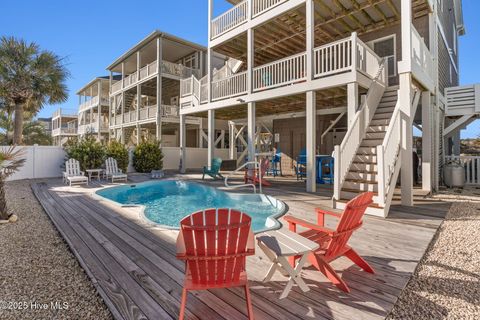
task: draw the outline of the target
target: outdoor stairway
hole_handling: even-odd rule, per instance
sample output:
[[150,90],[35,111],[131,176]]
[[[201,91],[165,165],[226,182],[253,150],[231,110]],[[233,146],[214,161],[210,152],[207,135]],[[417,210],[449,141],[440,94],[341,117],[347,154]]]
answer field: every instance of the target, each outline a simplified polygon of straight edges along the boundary
[[341,189],[340,198],[337,202],[336,208],[344,208],[346,203],[359,194],[366,191],[372,191],[375,195],[373,199],[374,203],[368,208],[367,212],[372,214],[383,215],[383,208],[378,205],[378,184],[377,175],[378,171],[377,160],[377,146],[382,144],[394,110],[397,102],[398,95],[397,91],[399,87],[394,87],[388,87],[385,91],[366,132],[365,137],[362,141],[353,160]]

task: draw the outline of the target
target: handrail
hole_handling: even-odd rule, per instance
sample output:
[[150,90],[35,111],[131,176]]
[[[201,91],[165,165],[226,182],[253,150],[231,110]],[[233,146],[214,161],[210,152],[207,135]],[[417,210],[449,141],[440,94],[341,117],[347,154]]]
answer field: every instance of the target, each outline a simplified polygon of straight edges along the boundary
[[[348,130],[340,146],[336,144],[334,151],[334,159],[335,163],[334,168],[335,172],[334,187],[334,198],[339,201],[340,198],[340,191],[351,164],[364,137],[368,126],[375,113],[377,107],[383,95],[385,88],[384,83],[379,81],[381,75],[385,75],[386,71],[385,64],[385,60],[382,60],[377,73],[371,84],[364,102],[360,110],[356,113]],[[378,90],[382,90],[379,95]]]
[[226,176],[224,181],[225,187],[232,189],[234,189],[247,186],[252,186],[254,190],[255,195],[256,193],[256,188],[255,184],[244,184],[232,186],[228,184],[228,178],[242,169],[248,165],[253,164],[254,164],[254,168],[256,168],[260,174],[259,175],[259,187],[261,195],[262,193],[262,179],[260,171],[260,163],[257,161],[248,161]]

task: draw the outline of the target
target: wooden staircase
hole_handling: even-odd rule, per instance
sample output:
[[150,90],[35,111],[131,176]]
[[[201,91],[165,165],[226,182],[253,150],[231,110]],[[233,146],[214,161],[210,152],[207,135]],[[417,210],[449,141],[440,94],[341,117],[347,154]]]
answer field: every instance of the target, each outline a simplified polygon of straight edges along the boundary
[[389,123],[396,105],[398,97],[398,86],[386,88],[381,100],[367,129],[364,137],[351,164],[340,193],[340,199],[336,201],[335,208],[343,209],[348,201],[363,192],[368,191],[374,192],[373,204],[367,209],[367,213],[375,215],[384,215],[384,208],[378,204],[378,180],[377,147],[383,143]]

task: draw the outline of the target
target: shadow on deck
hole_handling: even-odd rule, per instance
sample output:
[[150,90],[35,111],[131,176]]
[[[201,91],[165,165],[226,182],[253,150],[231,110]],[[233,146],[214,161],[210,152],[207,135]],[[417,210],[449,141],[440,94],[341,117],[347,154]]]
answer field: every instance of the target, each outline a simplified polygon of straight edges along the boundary
[[[43,207],[78,259],[116,319],[176,319],[178,315],[185,264],[175,258],[175,242],[176,232],[154,227],[142,220],[135,209],[121,208],[107,201],[93,197],[91,193],[98,184],[88,188],[62,186],[60,181],[33,184],[32,188]],[[288,279],[278,274],[268,283],[260,282],[269,267],[269,262],[258,247],[255,255],[249,258],[247,268],[249,275],[255,318],[260,319],[353,319],[382,319],[389,313],[425,251],[436,230],[449,208],[449,204],[430,202],[411,208],[395,205],[388,219],[366,217],[364,227],[352,237],[351,244],[376,269],[376,274],[366,274],[344,257],[339,259],[332,264],[342,275],[352,290],[350,294],[342,292],[332,285],[317,271],[310,267],[303,270],[303,276],[311,289],[307,294],[295,287],[286,299],[277,299]],[[246,319],[245,301],[242,289],[226,289],[197,292],[188,296],[187,319]],[[328,188],[324,187],[316,195],[303,192],[302,184],[279,180],[267,193],[285,201],[289,207],[289,214],[314,221],[313,208],[318,206],[329,207]],[[180,176],[184,179],[196,181],[196,177]],[[219,181],[206,183],[219,186]],[[327,219],[327,225],[334,222]]]

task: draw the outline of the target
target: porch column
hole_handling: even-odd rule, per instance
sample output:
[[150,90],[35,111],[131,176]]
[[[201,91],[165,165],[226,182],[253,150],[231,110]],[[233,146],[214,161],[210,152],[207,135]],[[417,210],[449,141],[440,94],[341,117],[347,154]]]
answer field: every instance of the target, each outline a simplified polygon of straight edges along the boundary
[[97,135],[98,141],[101,141],[101,99],[102,85],[102,81],[101,79],[98,83],[98,112],[97,117],[98,117],[97,121],[98,129]]
[[314,29],[315,25],[315,2],[312,0],[307,0],[306,3],[306,63],[306,71],[307,81],[312,81],[314,72],[313,63],[314,60],[313,55],[313,51],[315,44],[315,33]]
[[185,173],[186,165],[186,128],[185,115],[180,115],[180,133],[179,131],[180,137],[180,162],[179,169],[180,173]]
[[235,124],[233,121],[229,121],[229,156],[230,160],[234,160],[235,158],[236,147],[235,144],[235,134],[236,136],[235,129]]
[[214,146],[215,141],[214,137],[215,125],[215,110],[208,110],[208,133],[207,137],[208,143],[208,157],[207,155],[208,162],[207,166],[210,167],[212,163],[212,161],[214,157],[214,153],[215,145]]
[[422,110],[422,189],[431,193],[432,189],[432,149],[433,145],[432,132],[432,102],[431,97],[429,91],[424,91],[421,98]]
[[348,126],[349,129],[353,122],[354,118],[358,108],[358,83],[348,83],[347,86],[347,108]]
[[253,89],[253,78],[254,58],[255,60],[254,53],[254,31],[251,27],[247,31],[247,68],[248,72],[247,79],[247,91],[248,93],[252,93]]
[[451,135],[452,143],[452,155],[459,156],[460,154],[460,137],[461,129],[459,128]]
[[306,171],[307,176],[306,185],[307,192],[316,192],[316,170],[317,172],[316,163],[316,91],[308,91],[306,94],[306,162],[307,166]]
[[[212,34],[211,27],[211,22],[213,15],[213,0],[208,0],[208,39],[207,60],[207,81],[208,85],[207,90],[208,104],[209,102],[210,104],[212,95],[211,91],[212,69],[212,59],[213,51],[210,46],[211,34]],[[209,162],[209,166],[211,164],[210,160]]]
[[162,98],[162,85],[161,68],[162,58],[163,60],[162,53],[162,46],[163,42],[161,37],[156,39],[157,53],[157,66],[156,89],[156,138],[161,144],[162,134],[162,112],[161,108]]
[[249,102],[247,107],[248,111],[247,124],[247,145],[248,157],[248,161],[255,161],[255,133],[256,125],[255,127],[256,117],[256,106],[255,102]]
[[401,185],[401,204],[407,206],[413,206],[413,170],[412,147],[413,140],[412,135],[412,126],[411,103],[412,105],[411,73],[407,72],[399,75],[400,88],[399,97],[401,108]]

